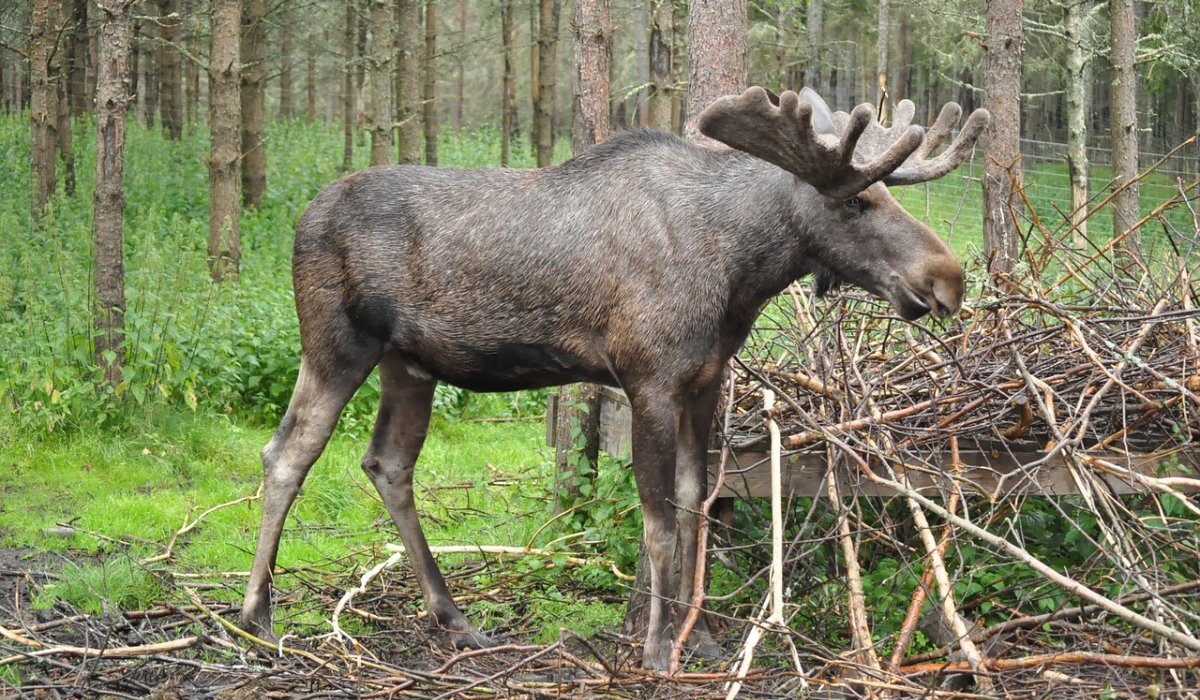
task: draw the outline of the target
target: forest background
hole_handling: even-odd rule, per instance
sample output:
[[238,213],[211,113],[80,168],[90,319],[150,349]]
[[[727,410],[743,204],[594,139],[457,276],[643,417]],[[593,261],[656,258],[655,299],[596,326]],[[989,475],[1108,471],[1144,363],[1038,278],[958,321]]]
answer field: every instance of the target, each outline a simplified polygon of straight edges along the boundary
[[[7,0],[0,5],[0,147],[10,172],[0,185],[0,369],[0,538],[22,551],[101,552],[102,560],[80,564],[78,576],[46,588],[38,605],[141,606],[164,596],[162,568],[140,564],[169,540],[192,509],[252,495],[259,479],[256,453],[286,405],[300,358],[288,267],[294,223],[315,192],[344,173],[382,162],[528,167],[559,162],[613,129],[649,125],[685,134],[693,105],[689,59],[707,46],[689,33],[694,7],[718,5],[739,11],[741,78],[776,89],[812,86],[839,110],[864,101],[888,108],[904,97],[917,102],[917,122],[929,123],[947,100],[971,109],[1009,97],[1008,134],[990,133],[975,163],[948,179],[896,195],[947,237],[977,275],[1004,255],[986,236],[987,212],[1013,207],[1027,217],[1074,221],[1079,245],[1099,247],[1122,233],[1148,258],[1172,242],[1137,222],[1200,173],[1194,135],[1200,132],[1200,13],[1190,0],[1082,2],[691,2],[568,2],[161,0],[150,1]],[[535,542],[556,504],[521,481],[554,490],[553,456],[541,443],[542,392],[482,397],[441,386],[433,441],[420,477],[441,542],[477,544],[484,531],[494,543]],[[283,557],[325,567],[351,551],[360,566],[378,557],[382,508],[363,488],[356,464],[379,397],[371,382],[347,410],[340,437],[306,488]],[[592,508],[558,525],[632,571],[639,528],[628,470],[610,469],[587,496]],[[172,553],[171,566],[207,573],[245,567],[253,544],[253,512],[231,508],[206,520],[206,536]],[[562,624],[604,626],[619,618],[620,584],[601,569],[587,574],[609,597],[565,602],[557,582],[538,587],[540,635]],[[106,94],[102,45],[122,8],[127,14],[127,58]],[[1117,191],[1133,195],[1133,211],[1073,220],[1073,214]],[[1011,185],[1002,206],[984,206],[988,163]],[[986,91],[1005,60],[1015,88]],[[1196,231],[1186,206],[1168,212],[1178,230]],[[483,508],[462,483],[502,495]],[[479,604],[470,613],[511,620],[516,613]],[[875,594],[891,594],[892,569],[880,567]],[[320,624],[320,611],[295,611],[289,623]],[[122,179],[103,175],[118,151],[124,158]],[[718,581],[717,590],[736,590],[733,567]],[[1134,187],[1120,187],[1154,163],[1156,171]],[[605,84],[598,110],[584,88]],[[588,45],[605,60],[586,63]],[[501,513],[523,513],[497,528]],[[900,624],[880,622],[881,635]]]

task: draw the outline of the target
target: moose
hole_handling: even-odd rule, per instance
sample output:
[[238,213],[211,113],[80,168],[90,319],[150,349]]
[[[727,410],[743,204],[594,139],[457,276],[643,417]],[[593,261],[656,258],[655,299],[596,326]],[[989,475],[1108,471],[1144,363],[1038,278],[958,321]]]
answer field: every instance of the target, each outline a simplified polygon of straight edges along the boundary
[[[475,391],[512,391],[583,381],[622,388],[633,406],[632,457],[651,569],[649,615],[641,663],[649,670],[667,670],[675,620],[692,598],[699,512],[706,480],[706,455],[724,367],[746,338],[763,304],[800,277],[813,274],[818,294],[848,282],[886,300],[903,319],[952,316],[964,301],[964,272],[951,251],[932,230],[905,211],[885,186],[928,182],[949,173],[969,155],[989,116],[977,109],[943,153],[933,155],[959,122],[961,108],[946,104],[929,131],[911,124],[916,108],[903,100],[890,127],[877,124],[871,104],[836,113],[811,89],[777,95],[758,86],[717,101],[701,114],[700,131],[720,144],[702,145],[649,129],[619,133],[565,163],[536,170],[380,166],[352,174],[322,189],[297,223],[292,276],[301,336],[301,363],[294,391],[280,426],[262,453],[264,485],[261,527],[241,615],[242,628],[272,639],[271,580],[286,515],[309,470],[323,450],[345,405],[376,366],[382,388],[377,419],[361,464],[394,520],[419,582],[432,623],[459,649],[494,645],[455,605],[422,531],[414,503],[413,472],[427,432],[435,386],[440,381]],[[702,616],[689,644],[710,651],[716,646]],[[678,583],[670,582],[673,556],[681,547]]]

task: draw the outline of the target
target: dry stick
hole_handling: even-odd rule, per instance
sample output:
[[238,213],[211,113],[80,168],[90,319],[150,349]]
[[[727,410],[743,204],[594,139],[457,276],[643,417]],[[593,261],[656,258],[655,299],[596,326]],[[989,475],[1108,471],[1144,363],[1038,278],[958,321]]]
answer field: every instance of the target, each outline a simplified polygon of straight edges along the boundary
[[[1060,619],[1085,615],[1096,608],[1093,604],[1060,608],[1052,612],[1036,615],[1013,618],[997,623],[985,628],[976,627],[972,634],[972,640],[981,643],[998,635],[1013,630],[1035,628]],[[1122,596],[1117,599],[1117,603],[1126,604],[1140,602],[1155,597],[1165,598],[1170,595],[1192,591],[1200,587],[1200,580],[1194,580],[1159,589],[1153,592],[1140,591]],[[942,658],[952,651],[954,645],[948,644],[937,649],[913,655],[904,659],[907,663],[896,666],[912,666]]]
[[[875,650],[867,618],[865,603],[865,596],[856,548],[849,524],[849,516],[841,503],[834,469],[830,469],[826,481],[827,494],[839,527],[839,540],[841,544],[846,567],[846,575],[849,592],[848,596],[849,618],[853,639],[860,658],[861,664],[875,671],[882,670]],[[849,452],[849,446],[843,447]]]
[[678,634],[672,644],[668,675],[674,676],[679,672],[682,649],[699,618],[706,594],[705,585],[707,558],[708,521],[711,510],[722,490],[726,475],[727,464],[730,451],[728,441],[724,439],[730,432],[736,384],[736,378],[731,364],[727,368],[728,376],[728,392],[723,420],[722,445],[715,482],[710,492],[702,503],[698,521],[698,529],[692,587],[692,598]]
[[764,403],[764,413],[770,437],[771,499],[772,529],[772,558],[770,578],[771,590],[771,610],[767,619],[760,624],[754,624],[749,632],[741,653],[741,662],[738,668],[737,679],[730,686],[725,700],[733,700],[739,693],[753,660],[754,650],[768,627],[782,628],[786,625],[783,613],[783,536],[782,513],[782,491],[780,433],[778,425],[774,418],[775,392],[767,388],[763,391]]
[[[1177,658],[1133,656],[1080,651],[1037,655],[1015,659],[990,659],[985,662],[985,671],[1001,671],[1033,668],[1053,664],[1090,664],[1136,668],[1165,669],[1183,669],[1200,667],[1200,656]],[[904,674],[911,675],[951,671],[956,672],[971,672],[975,670],[963,662],[953,663],[928,663],[902,667],[899,671]]]
[[1083,584],[1055,570],[1022,548],[949,511],[905,484],[878,475],[869,466],[851,447],[831,436],[831,440],[837,444],[857,463],[860,470],[872,483],[891,489],[904,496],[914,499],[924,507],[1002,552],[1015,558],[1068,592],[1081,598],[1138,627],[1192,650],[1200,651],[1200,640],[1137,613],[1093,591]]
[[[925,570],[919,583],[914,589],[908,609],[890,659],[891,668],[899,667],[910,644],[919,620],[921,610],[926,599],[926,592],[933,585],[934,569],[930,567]],[[950,440],[952,480],[961,470],[961,462],[956,435],[951,435]],[[942,531],[937,547],[938,554],[944,559],[951,539],[952,529],[947,525]],[[956,511],[961,491],[956,487],[952,492],[948,501],[948,509],[952,512]]]
[[178,538],[195,528],[201,521],[209,515],[220,510],[261,498],[263,486],[260,484],[255,494],[239,498],[232,501],[216,505],[204,511],[188,524],[188,518],[191,514],[191,508],[184,517],[184,524],[172,534],[164,551],[157,555],[140,560],[138,565],[145,565],[169,559],[173,553],[173,548]]
[[[911,498],[906,498],[906,502],[912,515],[929,558],[929,566],[933,570],[938,590],[944,621],[950,628],[958,642],[959,647],[973,669],[978,673],[983,673],[984,661],[975,645],[971,639],[963,618],[959,615],[953,596],[954,592],[940,552],[922,508]],[[979,678],[981,690],[987,692],[991,690],[991,681],[985,678]],[[909,485],[907,475],[903,474],[900,478],[905,485]]]
[[[614,567],[614,561],[603,558],[582,558],[566,552],[518,546],[494,545],[444,545],[442,546],[430,546],[429,550],[433,555],[448,554],[486,554],[561,558],[563,565],[568,567],[590,565]],[[388,543],[383,546],[389,551],[402,555],[406,552],[403,545]],[[618,576],[627,580],[633,578],[616,570]]]
[[91,658],[129,658],[170,652],[192,647],[200,641],[200,636],[191,636],[159,643],[133,646],[103,648],[83,647],[68,645],[57,645],[51,646],[36,640],[25,637],[0,625],[0,635],[16,643],[39,649],[36,651],[0,658],[0,666],[14,663],[34,657],[61,655],[79,656]]
[[351,602],[355,595],[366,592],[368,584],[383,571],[397,563],[405,556],[403,552],[395,552],[387,559],[366,572],[362,575],[358,586],[347,589],[335,607],[331,619],[331,624],[335,638],[344,639],[360,654],[367,650],[352,636],[343,630],[340,624],[340,616],[342,612]]

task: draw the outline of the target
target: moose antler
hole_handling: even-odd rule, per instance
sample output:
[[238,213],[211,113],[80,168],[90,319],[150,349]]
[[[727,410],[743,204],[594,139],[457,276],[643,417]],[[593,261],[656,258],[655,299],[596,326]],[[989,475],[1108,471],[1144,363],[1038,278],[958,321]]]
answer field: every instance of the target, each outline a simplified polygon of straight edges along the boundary
[[955,103],[947,103],[927,134],[921,126],[911,124],[916,109],[912,102],[904,99],[897,106],[892,127],[878,125],[872,105],[861,104],[850,113],[832,112],[816,92],[804,87],[800,94],[788,90],[778,96],[760,87],[751,87],[741,95],[722,97],[702,112],[699,124],[701,133],[790,171],[830,198],[850,198],[879,180],[890,185],[914,184],[941,178],[966,159],[990,117],[985,109],[976,109],[952,144],[940,155],[930,158],[960,119],[962,109]]

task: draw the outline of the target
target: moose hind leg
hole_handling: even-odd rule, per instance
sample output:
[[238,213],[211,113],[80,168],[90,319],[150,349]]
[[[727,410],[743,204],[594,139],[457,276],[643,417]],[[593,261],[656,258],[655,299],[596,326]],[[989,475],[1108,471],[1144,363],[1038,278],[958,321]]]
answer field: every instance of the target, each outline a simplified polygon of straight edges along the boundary
[[254,558],[241,614],[241,628],[264,638],[273,639],[270,592],[274,567],[286,516],[309,470],[325,448],[342,410],[372,369],[375,359],[370,352],[362,352],[354,364],[337,373],[323,373],[311,362],[302,359],[298,378],[289,406],[275,435],[262,452],[264,476],[262,519]]
[[670,576],[677,543],[675,510],[670,503],[675,496],[675,470],[678,409],[664,391],[631,392],[633,421],[632,438],[632,453],[636,480],[644,521],[644,541],[648,550],[651,569],[648,625],[643,653],[643,667],[649,670],[668,671],[672,641]]
[[[716,378],[683,400],[678,439],[675,491],[676,515],[681,562],[677,608],[678,618],[681,622],[693,603],[698,558],[706,555],[697,551],[700,510],[707,491],[707,457],[709,436],[720,389],[720,372]],[[704,658],[719,658],[724,650],[713,639],[708,627],[706,614],[701,610],[688,639],[688,647],[697,655]]]
[[418,519],[413,492],[414,467],[427,434],[436,380],[417,378],[402,358],[393,353],[387,353],[380,364],[381,401],[375,427],[362,466],[381,496],[396,525],[421,587],[427,608],[437,629],[446,634],[456,648],[486,648],[495,644],[469,622],[452,599],[444,579],[431,553]]

